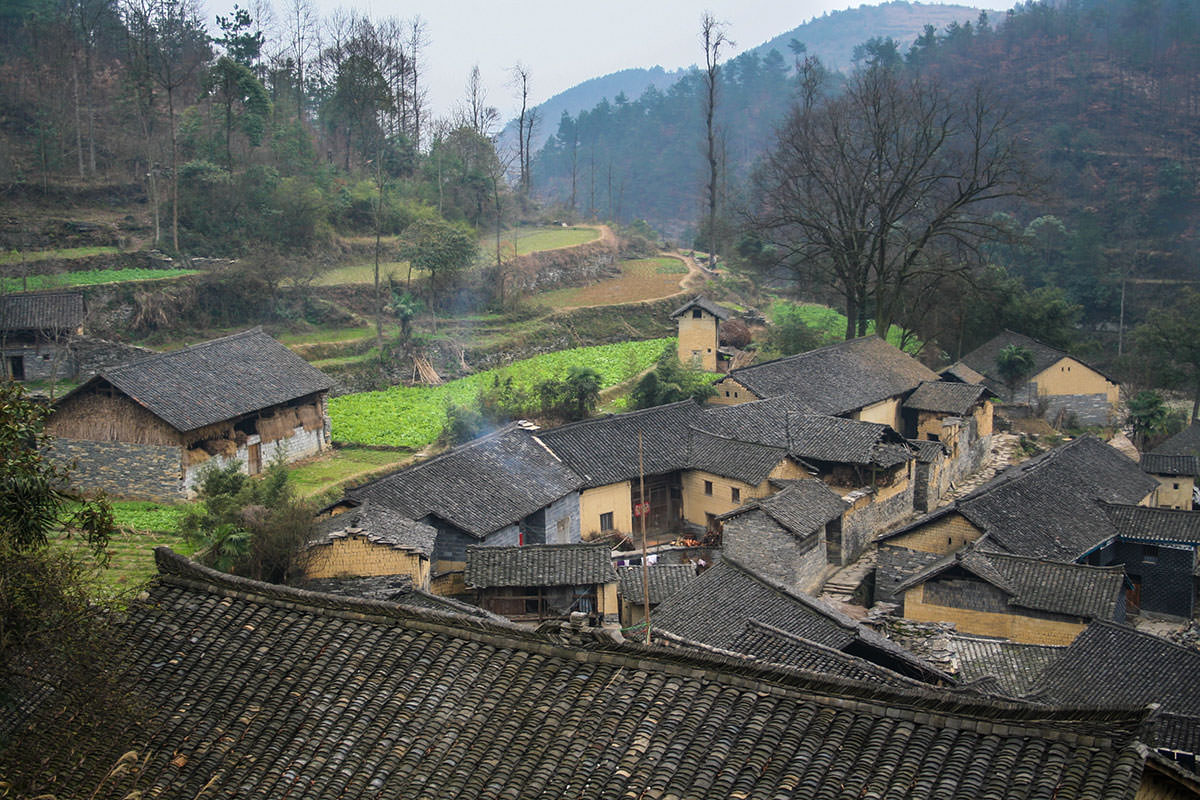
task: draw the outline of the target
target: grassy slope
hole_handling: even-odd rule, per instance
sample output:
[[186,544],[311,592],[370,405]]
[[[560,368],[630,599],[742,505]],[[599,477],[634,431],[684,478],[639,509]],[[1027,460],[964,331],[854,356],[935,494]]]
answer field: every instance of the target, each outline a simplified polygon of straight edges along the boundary
[[530,304],[558,310],[589,306],[626,303],[672,295],[680,291],[679,283],[682,276],[687,273],[687,268],[678,258],[658,257],[625,261],[619,264],[623,275],[586,286],[556,289],[529,298]]
[[166,279],[196,274],[199,270],[183,269],[161,269],[128,268],[124,269],[95,269],[43,275],[33,275],[23,278],[6,278],[0,281],[0,291],[9,292],[29,291],[62,287],[99,285],[103,284]]

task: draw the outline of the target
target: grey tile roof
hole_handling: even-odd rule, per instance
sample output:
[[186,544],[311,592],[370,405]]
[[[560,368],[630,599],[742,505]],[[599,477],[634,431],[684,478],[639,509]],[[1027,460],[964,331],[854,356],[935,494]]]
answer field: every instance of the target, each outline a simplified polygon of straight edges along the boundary
[[1200,457],[1200,422],[1192,421],[1187,427],[1162,443],[1151,451],[1156,454],[1173,455],[1191,455]]
[[903,403],[904,408],[913,410],[945,413],[961,416],[969,415],[978,403],[990,394],[990,390],[984,386],[953,381],[944,381],[936,380],[923,382]]
[[[677,592],[687,588],[696,578],[696,568],[690,564],[673,565],[663,564],[647,565],[650,601],[652,605],[658,605]],[[642,566],[630,566],[618,568],[619,582],[618,591],[622,598],[630,603],[639,604],[644,603],[645,597]]]
[[1116,529],[1095,501],[1137,504],[1158,487],[1158,481],[1142,472],[1138,464],[1098,439],[1083,436],[1003,472],[967,496],[904,527],[880,536],[881,542],[896,538],[946,514],[958,512],[988,534],[992,548],[1015,554],[1060,561],[1073,561],[1116,534]]
[[377,576],[346,578],[326,578],[309,580],[298,587],[306,591],[392,603],[443,612],[499,621],[501,618],[481,608],[446,597],[439,596],[415,587],[410,576],[406,575]]
[[1172,749],[1190,739],[1194,743],[1200,729],[1200,651],[1179,645],[1125,625],[1098,621],[1090,624],[1058,658],[1050,663],[1035,682],[1030,696],[1062,703],[1089,702],[1101,697],[1106,702],[1128,706],[1142,706],[1157,702],[1164,713],[1188,718],[1192,721],[1175,719],[1171,724],[1179,730],[1159,732],[1169,735],[1155,745]]
[[896,593],[903,584],[913,577],[924,571],[944,558],[941,554],[921,551],[881,544],[877,550],[875,593],[876,599],[886,602],[897,602]]
[[1100,503],[1100,507],[1114,525],[1118,534],[1124,538],[1190,544],[1200,544],[1200,512],[1122,504]]
[[153,355],[107,369],[69,394],[86,391],[95,384],[106,381],[179,431],[186,432],[326,391],[333,385],[333,381],[259,328],[209,341],[173,352]]
[[848,504],[820,480],[810,479],[806,480],[780,481],[781,490],[762,499],[753,500],[741,507],[721,516],[721,520],[732,520],[754,510],[760,510],[785,530],[798,537],[803,538],[819,530],[830,521],[837,519],[849,508]]
[[916,452],[916,460],[920,463],[935,463],[941,458],[949,454],[948,449],[944,443],[928,440],[920,440],[910,439],[906,441]]
[[850,651],[871,661],[925,681],[952,681],[902,648],[864,627],[820,600],[789,591],[726,557],[699,575],[696,581],[660,605],[652,619],[652,627],[680,638],[727,650],[741,634],[747,621],[752,619],[837,650]]
[[600,486],[634,478],[639,475],[638,440],[641,433],[644,468],[647,475],[661,474],[683,468],[687,461],[688,427],[701,409],[693,400],[681,402],[623,414],[600,417],[541,431],[538,436],[562,461],[583,478],[585,487]]
[[878,337],[870,336],[838,343],[803,353],[734,370],[728,375],[761,398],[792,395],[818,413],[839,415],[915,389],[921,382],[937,380],[936,374],[912,357]]
[[698,307],[721,320],[729,319],[732,316],[731,311],[717,304],[708,298],[703,296],[696,296],[679,308],[672,312],[671,318],[677,318],[689,310],[694,307]]
[[951,570],[962,569],[1005,592],[1010,606],[1044,612],[1107,620],[1115,618],[1124,589],[1124,566],[1096,567],[985,551],[976,546],[966,548],[938,562],[900,584],[898,592],[923,583]]
[[1034,368],[1031,378],[1065,357],[1069,357],[1095,371],[1111,381],[1116,382],[1113,378],[1077,357],[1027,336],[1009,330],[1005,330],[990,340],[961,358],[961,362],[976,372],[986,376],[990,381],[1003,383],[1000,377],[996,363],[1000,351],[1011,345],[1023,347],[1029,351],[1034,360]]
[[25,293],[0,295],[0,331],[14,331],[25,330],[54,332],[75,330],[83,323],[85,310],[83,294],[79,292],[52,292],[48,293]]
[[887,425],[853,420],[809,412],[803,403],[791,397],[779,397],[729,406],[712,406],[702,409],[694,423],[695,427],[720,435],[785,448],[796,458],[803,461],[839,463],[888,468],[911,459],[912,453],[903,438]]
[[688,438],[688,457],[683,465],[690,469],[700,470],[753,485],[757,485],[766,480],[773,469],[788,458],[786,449],[728,438],[691,428],[687,432]]
[[[1145,757],[1136,737],[1145,715],[1135,710],[1045,708],[917,689],[873,685],[758,665],[705,653],[620,643],[564,627],[561,641],[516,626],[251,582],[163,558],[164,575],[149,587],[150,601],[132,605],[114,665],[147,715],[140,721],[115,713],[85,729],[75,714],[58,714],[48,723],[16,734],[28,754],[8,781],[50,780],[58,797],[103,796],[192,797],[287,798],[291,800],[438,798],[684,797],[699,800],[736,797],[864,797],[1130,800],[1137,788]],[[137,769],[108,774],[124,751],[138,752]]]
[[355,507],[347,510],[335,516],[319,520],[315,526],[319,535],[312,545],[330,545],[333,540],[355,535],[362,535],[372,543],[421,553],[427,557],[432,555],[437,532],[434,527],[411,519],[394,509],[366,501]]
[[349,491],[347,495],[351,500],[368,501],[413,519],[421,519],[433,515],[480,539],[518,521],[580,488],[581,479],[536,440],[534,434],[516,423],[416,465],[401,470]]
[[987,377],[972,369],[961,361],[959,361],[943,369],[939,375],[945,380],[957,380],[964,383],[991,386],[987,382]]
[[1141,456],[1140,464],[1144,472],[1155,475],[1176,476],[1195,476],[1200,475],[1200,458],[1194,455],[1174,455],[1155,453],[1146,453]]
[[468,547],[466,551],[466,565],[464,579],[467,586],[481,588],[541,586],[575,586],[617,582],[617,575],[611,561],[611,548],[605,544],[555,544],[512,547]]
[[767,663],[860,681],[903,687],[920,686],[917,682],[858,657],[750,619],[746,623],[742,633],[731,644],[729,649]]
[[998,639],[955,634],[949,637],[959,660],[959,676],[967,681],[976,681],[990,676],[996,679],[1000,689],[1009,696],[1018,697],[1028,693],[1036,680],[1049,663],[1065,652],[1066,646],[1057,646],[1019,643]]

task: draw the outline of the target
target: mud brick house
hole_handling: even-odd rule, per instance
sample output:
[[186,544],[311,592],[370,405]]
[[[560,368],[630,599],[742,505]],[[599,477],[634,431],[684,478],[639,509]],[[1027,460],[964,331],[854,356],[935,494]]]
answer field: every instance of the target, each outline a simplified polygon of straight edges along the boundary
[[83,294],[78,292],[49,292],[0,295],[0,356],[3,360],[3,377],[15,381],[51,380],[71,378],[77,373],[77,364],[70,348],[71,337],[81,334],[85,311]]
[[1091,620],[1124,621],[1125,610],[1124,573],[1123,568],[1086,566],[990,552],[972,546],[945,558],[903,582],[896,590],[902,601],[901,615],[912,620],[954,623],[958,631],[1032,644],[1069,645]]
[[1029,696],[1042,702],[1073,704],[1092,702],[1099,696],[1111,703],[1129,707],[1143,707],[1155,702],[1160,707],[1150,721],[1154,734],[1146,743],[1194,772],[1200,748],[1200,652],[1193,647],[1182,646],[1125,625],[1098,621],[1089,625],[1059,657],[1051,661],[1033,684]]
[[944,447],[944,455],[927,451],[924,457],[918,459],[918,464],[928,464],[927,469],[918,471],[915,505],[921,510],[928,510],[940,504],[940,499],[953,483],[979,469],[990,454],[993,429],[993,407],[989,400],[991,393],[985,386],[947,381],[928,381],[921,384],[903,403],[904,433],[910,440],[941,443]]
[[903,431],[902,403],[922,382],[938,380],[936,374],[912,357],[878,337],[870,336],[837,343],[806,352],[733,370],[724,378],[716,382],[717,395],[710,400],[717,404],[734,404],[775,397],[788,396],[799,400],[813,413],[887,424],[897,431]]
[[273,460],[294,461],[317,453],[329,446],[326,395],[334,382],[258,328],[168,353],[154,355],[104,370],[57,401],[46,428],[55,437],[54,456],[77,463],[73,479],[85,491],[102,490],[112,495],[170,501],[192,495],[205,468],[238,462],[250,475],[260,471]]
[[[1004,331],[962,358],[943,373],[965,382],[977,382],[980,375],[989,389],[1008,402],[1027,404],[1041,410],[1044,417],[1054,423],[1072,418],[1082,425],[1108,425],[1116,418],[1119,396],[1119,383],[1108,375],[1063,351],[1013,331]],[[1025,348],[1033,356],[1034,366],[1031,376],[1012,391],[1000,377],[996,359],[1004,348],[1015,345]]]
[[1056,561],[1073,562],[1088,554],[1098,544],[1115,536],[1118,532],[1097,501],[1139,505],[1148,503],[1159,482],[1142,472],[1138,464],[1095,437],[1081,437],[1004,471],[976,491],[903,527],[879,536],[880,547],[896,547],[945,556],[987,535],[989,550]]
[[[495,432],[455,448],[419,464],[385,476],[349,491],[343,499],[323,511],[331,516],[363,503],[433,526],[437,530],[432,567],[434,574],[456,572],[465,568],[467,546],[518,546],[524,544],[566,544],[580,541],[579,498],[580,477],[535,439],[533,430],[517,422]],[[461,587],[448,587],[450,593]]]
[[619,614],[617,587],[618,577],[611,560],[611,550],[606,544],[541,544],[512,547],[467,547],[464,579],[467,589],[476,593],[476,604],[488,611],[516,622],[539,622],[551,619],[567,619],[573,613],[584,613],[592,625],[617,622]]
[[1200,458],[1200,422],[1192,421],[1188,426],[1150,451],[1155,454],[1168,455],[1194,456]]
[[1195,487],[1195,476],[1200,473],[1200,458],[1194,455],[1171,455],[1154,452],[1142,455],[1140,463],[1143,471],[1157,479],[1160,485],[1150,503],[1155,506],[1173,509],[1191,510],[1193,506],[1193,495]]
[[660,642],[685,647],[698,646],[733,651],[735,642],[742,636],[748,621],[753,620],[826,647],[867,660],[875,665],[923,682],[941,685],[954,683],[951,678],[819,600],[793,592],[727,557],[700,574],[694,582],[665,601],[651,617],[652,635]]
[[[121,798],[130,796],[324,799],[443,797],[685,797],[700,800],[735,797],[970,797],[1129,800],[1155,779],[1143,741],[1146,710],[1032,705],[924,688],[890,687],[792,669],[772,668],[696,650],[653,648],[618,642],[595,630],[552,621],[535,630],[424,609],[263,584],[207,570],[170,554],[159,554],[160,576],[148,587],[149,600],[132,604],[111,666],[143,714],[101,707],[99,722],[89,725],[43,695],[19,706],[26,715],[11,722],[26,757],[6,777],[17,794]],[[112,769],[128,752],[138,753],[134,768]]]
[[677,354],[680,362],[709,372],[718,372],[721,358],[719,351],[720,334],[719,329],[721,322],[730,318],[730,311],[704,297],[697,296],[671,314],[671,318],[677,320],[678,326]]
[[1131,505],[1100,503],[1100,507],[1115,528],[1115,534],[1096,545],[1083,559],[1087,563],[1102,565],[1124,565],[1129,591],[1128,601],[1131,609],[1186,618],[1194,617],[1200,609],[1200,512],[1182,511]]
[[818,589],[828,566],[826,550],[828,540],[840,540],[842,520],[849,505],[819,479],[780,482],[779,492],[753,501],[721,516],[723,554],[739,563],[754,565],[758,573],[793,591],[811,593]]
[[645,607],[648,593],[651,612],[672,595],[690,585],[696,578],[696,566],[689,564],[671,564],[655,563],[647,566],[644,574],[641,566],[618,567],[618,597],[620,605],[620,624],[627,629],[645,620]]
[[412,520],[393,510],[367,501],[317,522],[318,536],[308,547],[304,569],[305,576],[310,579],[387,576],[406,576],[418,588],[424,590],[430,587],[430,569],[437,533],[433,526]]

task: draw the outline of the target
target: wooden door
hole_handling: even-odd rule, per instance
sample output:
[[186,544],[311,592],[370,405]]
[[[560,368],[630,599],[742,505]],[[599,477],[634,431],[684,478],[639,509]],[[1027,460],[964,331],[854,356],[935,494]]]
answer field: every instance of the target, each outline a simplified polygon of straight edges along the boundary
[[261,443],[256,443],[248,446],[248,464],[247,466],[249,474],[254,475],[260,473],[262,468],[261,453]]

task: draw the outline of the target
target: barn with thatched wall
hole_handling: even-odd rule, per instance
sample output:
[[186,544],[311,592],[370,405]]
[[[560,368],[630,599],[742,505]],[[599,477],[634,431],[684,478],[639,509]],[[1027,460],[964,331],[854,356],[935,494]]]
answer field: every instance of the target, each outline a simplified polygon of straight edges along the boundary
[[54,437],[54,456],[75,463],[74,481],[80,489],[127,497],[169,500],[191,496],[205,469],[240,462],[244,471],[254,475],[275,460],[293,461],[322,451],[329,443],[329,426],[325,403],[332,380],[258,328],[168,353],[154,355],[103,371],[57,402],[46,427]]

